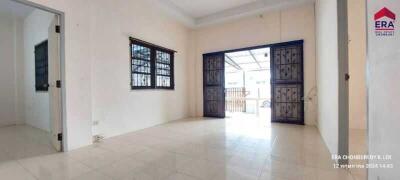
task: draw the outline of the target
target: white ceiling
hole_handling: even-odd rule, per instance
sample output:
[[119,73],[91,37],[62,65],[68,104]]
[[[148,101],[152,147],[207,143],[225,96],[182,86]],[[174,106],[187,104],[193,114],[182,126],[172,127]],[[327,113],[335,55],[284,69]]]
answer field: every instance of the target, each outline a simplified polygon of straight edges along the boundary
[[219,12],[229,9],[234,8],[239,6],[257,1],[258,0],[169,0],[173,3],[183,11],[187,14],[194,18],[199,18]]
[[34,9],[34,8],[24,5],[15,2],[10,0],[0,0],[0,13],[5,14],[10,14],[10,15],[19,17],[24,18],[28,16]]
[[189,26],[194,28],[217,23],[238,18],[268,11],[272,10],[281,9],[289,7],[301,5],[302,4],[315,2],[315,0],[157,0],[164,5],[169,12],[171,14],[184,23]]
[[[313,2],[316,0],[156,0],[161,4],[166,12],[179,20],[188,26],[194,28],[217,23],[242,17],[256,14],[271,10],[280,9],[307,3]],[[0,13],[6,13],[25,18],[35,9],[30,7],[16,3],[10,0],[0,0]]]

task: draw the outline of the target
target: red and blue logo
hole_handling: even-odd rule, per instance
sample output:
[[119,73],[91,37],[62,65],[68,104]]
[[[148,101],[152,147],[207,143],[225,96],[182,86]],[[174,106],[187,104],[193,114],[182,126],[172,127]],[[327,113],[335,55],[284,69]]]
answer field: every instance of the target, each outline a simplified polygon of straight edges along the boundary
[[396,14],[389,10],[388,8],[384,7],[374,15],[375,25],[375,32],[377,36],[394,36],[395,30],[395,26]]

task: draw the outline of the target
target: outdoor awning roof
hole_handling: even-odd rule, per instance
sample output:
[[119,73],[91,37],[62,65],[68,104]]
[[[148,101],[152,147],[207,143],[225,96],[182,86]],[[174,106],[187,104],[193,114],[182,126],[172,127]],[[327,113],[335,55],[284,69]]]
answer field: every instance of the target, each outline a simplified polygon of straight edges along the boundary
[[270,48],[262,48],[258,49],[249,50],[234,52],[225,54],[225,66],[226,72],[248,71],[265,70],[269,70],[270,68]]

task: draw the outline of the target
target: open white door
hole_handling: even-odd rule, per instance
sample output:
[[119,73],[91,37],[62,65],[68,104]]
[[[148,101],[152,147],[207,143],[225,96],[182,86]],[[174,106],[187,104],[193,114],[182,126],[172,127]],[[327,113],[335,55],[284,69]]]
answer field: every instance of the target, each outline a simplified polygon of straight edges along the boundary
[[51,141],[54,147],[58,151],[62,151],[62,124],[61,101],[61,83],[60,50],[60,43],[59,22],[59,18],[56,14],[48,30],[48,60],[49,84],[50,118]]

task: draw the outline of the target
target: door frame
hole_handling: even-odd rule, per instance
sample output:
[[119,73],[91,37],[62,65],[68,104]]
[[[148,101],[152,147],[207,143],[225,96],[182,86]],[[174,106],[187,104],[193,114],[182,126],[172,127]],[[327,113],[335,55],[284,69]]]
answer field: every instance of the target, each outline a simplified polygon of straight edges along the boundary
[[[349,129],[349,78],[350,80],[349,71],[349,39],[348,16],[348,6],[347,1],[337,1],[338,27],[338,155],[344,156],[349,154]],[[342,158],[337,160],[340,165],[344,165],[349,164],[349,160]],[[366,130],[368,133],[368,126]],[[368,174],[368,167],[367,172]],[[368,25],[368,23],[365,24]],[[368,35],[368,29],[367,32]],[[368,93],[367,96],[368,99]],[[368,119],[368,116],[366,118]],[[366,122],[368,123],[368,120]]]
[[[304,51],[304,40],[302,39],[298,39],[300,40],[295,40],[284,42],[267,44],[263,45],[259,45],[242,48],[232,49],[221,51],[217,51],[208,53],[204,53],[202,57],[209,55],[218,54],[224,53],[222,54],[230,53],[240,51],[244,51],[248,50],[264,48],[270,48],[272,49],[274,47],[285,46],[302,44],[303,46],[303,51]],[[203,75],[203,117],[204,115],[204,77]],[[304,124],[304,102],[303,100],[302,117],[303,115],[302,119],[303,123],[301,124]],[[302,51],[303,61],[302,67],[303,71],[303,75],[304,73],[304,52],[303,53]],[[302,93],[304,93],[304,74],[303,76]],[[272,82],[271,85],[271,96],[273,92],[272,91]],[[204,68],[203,66],[202,72],[204,75]],[[271,78],[272,76],[272,68],[271,70]],[[271,111],[272,110],[273,106],[271,106]],[[300,124],[298,123],[291,123],[294,124]],[[271,123],[272,121],[272,116],[271,118]],[[204,57],[202,60],[204,61]],[[225,81],[225,77],[224,75],[224,79]],[[280,122],[275,122],[278,123]]]
[[239,51],[243,51],[255,49],[264,48],[270,48],[278,46],[291,45],[298,45],[300,43],[304,43],[304,41],[303,39],[299,39],[299,40],[288,41],[286,42],[274,43],[262,45],[251,46],[243,48],[232,49],[221,51],[214,51],[209,53],[205,53],[202,55],[209,55],[221,53],[230,53]]
[[10,0],[17,3],[37,9],[39,9],[53,14],[58,16],[59,18],[60,30],[60,45],[59,49],[60,57],[60,69],[61,77],[60,79],[62,84],[60,89],[61,93],[60,111],[61,119],[61,131],[62,135],[61,140],[61,152],[62,152],[68,149],[67,145],[67,141],[66,118],[66,108],[65,104],[66,100],[66,94],[65,67],[65,16],[64,12],[51,8],[42,5],[26,0]]

